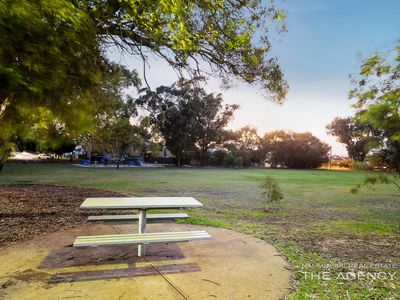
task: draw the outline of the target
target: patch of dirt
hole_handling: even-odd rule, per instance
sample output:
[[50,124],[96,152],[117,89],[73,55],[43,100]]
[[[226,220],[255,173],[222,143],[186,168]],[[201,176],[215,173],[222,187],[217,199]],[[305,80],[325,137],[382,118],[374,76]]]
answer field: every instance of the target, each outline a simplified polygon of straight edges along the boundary
[[[229,214],[236,221],[241,220],[245,222],[249,222],[265,228],[265,235],[270,236],[271,240],[295,241],[304,251],[318,254],[327,258],[339,259],[344,261],[359,262],[390,263],[396,262],[400,264],[400,231],[396,230],[390,235],[381,235],[373,233],[363,233],[357,234],[338,229],[334,230],[323,230],[323,227],[315,231],[315,224],[320,222],[346,220],[346,216],[350,220],[360,220],[355,216],[347,215],[343,214],[339,215],[333,210],[314,210],[305,212],[287,209],[276,209],[268,211],[268,215],[256,218],[249,215],[244,214],[240,211],[230,211]],[[212,209],[208,210],[217,213],[224,213],[224,210]],[[264,210],[258,209],[253,209],[254,212],[265,212]],[[272,228],[272,232],[268,230]]]
[[325,257],[336,258],[348,261],[359,262],[389,263],[400,262],[400,251],[399,234],[391,236],[385,236],[373,234],[366,235],[359,235],[344,233],[340,234],[336,233],[330,233],[318,234],[307,232],[303,232],[300,237],[295,238],[305,251],[317,253]]
[[[88,210],[83,211],[78,208],[86,197],[99,197],[103,196],[108,197],[115,196],[113,197],[123,196],[123,194],[115,192],[71,187],[36,185],[0,185],[0,247],[1,247],[13,242],[19,242],[44,233],[73,228],[86,223],[87,216],[104,214],[104,211]],[[114,210],[115,215],[120,212]]]
[[[282,240],[291,241],[296,241],[300,247],[307,252],[316,253],[324,257],[338,259],[355,262],[368,262],[381,263],[400,262],[400,232],[396,231],[391,235],[381,235],[373,233],[364,233],[356,234],[338,230],[323,230],[315,231],[314,223],[307,217],[302,218],[302,215],[290,215],[283,218],[279,221],[275,218],[264,218],[263,221],[264,226],[276,225],[284,229],[277,233]],[[326,215],[322,215],[317,219],[328,220],[332,219],[326,217]],[[336,220],[333,216],[332,220]]]
[[23,271],[13,275],[13,278],[19,281],[28,282],[33,282],[37,281],[42,282],[48,282],[52,275],[52,274],[45,272],[29,269]]

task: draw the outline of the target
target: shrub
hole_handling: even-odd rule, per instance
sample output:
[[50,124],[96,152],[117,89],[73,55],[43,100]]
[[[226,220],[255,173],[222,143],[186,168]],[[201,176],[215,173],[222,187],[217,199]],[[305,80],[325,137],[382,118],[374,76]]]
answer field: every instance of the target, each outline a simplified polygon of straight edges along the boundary
[[214,161],[215,165],[220,166],[224,164],[224,160],[227,155],[229,155],[227,151],[220,149],[222,150],[217,150],[212,153],[213,163]]
[[234,160],[232,155],[229,153],[228,153],[224,156],[223,161],[224,165],[227,167],[231,166],[233,164],[233,160]]
[[234,165],[235,167],[239,167],[243,166],[243,158],[241,156],[237,156],[239,157],[236,157],[234,161]]
[[359,170],[364,171],[369,170],[370,167],[369,166],[366,162],[360,162],[354,161],[354,162],[350,164],[350,167],[354,170]]
[[268,204],[274,202],[276,202],[284,198],[284,196],[282,191],[278,184],[274,179],[269,176],[267,176],[264,181],[262,185],[263,190],[261,194],[266,198],[266,209],[268,209]]

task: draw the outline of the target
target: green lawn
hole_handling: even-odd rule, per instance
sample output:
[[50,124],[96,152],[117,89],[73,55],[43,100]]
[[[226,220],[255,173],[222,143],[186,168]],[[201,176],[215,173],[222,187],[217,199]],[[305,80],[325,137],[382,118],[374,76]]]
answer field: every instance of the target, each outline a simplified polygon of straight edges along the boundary
[[[0,184],[49,184],[95,188],[123,192],[139,196],[193,196],[205,204],[205,209],[189,211],[191,216],[188,222],[229,228],[256,236],[275,245],[290,262],[295,273],[295,290],[289,298],[296,299],[400,299],[400,274],[396,274],[395,280],[378,278],[369,280],[342,277],[349,271],[380,272],[400,272],[396,265],[400,264],[400,193],[388,185],[377,186],[375,191],[364,189],[357,195],[350,194],[349,189],[358,181],[364,179],[365,173],[359,172],[317,170],[311,171],[297,170],[241,169],[183,169],[170,168],[148,169],[88,169],[64,165],[14,165],[8,164],[0,175]],[[275,205],[268,211],[264,210],[265,203],[260,194],[260,185],[267,175],[273,177],[280,185],[285,195],[285,199]],[[318,279],[319,272],[328,272],[331,280]],[[369,263],[384,264],[379,266],[365,265]],[[354,268],[354,263],[363,264]]]

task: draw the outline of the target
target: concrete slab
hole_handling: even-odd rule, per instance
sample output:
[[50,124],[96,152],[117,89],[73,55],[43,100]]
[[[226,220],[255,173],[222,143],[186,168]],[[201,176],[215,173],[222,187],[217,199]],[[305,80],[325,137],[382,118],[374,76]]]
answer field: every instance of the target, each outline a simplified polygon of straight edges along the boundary
[[55,299],[74,298],[97,299],[248,299],[282,299],[289,291],[291,274],[286,268],[287,264],[274,247],[256,238],[228,230],[208,227],[179,224],[166,224],[149,224],[147,232],[199,230],[207,230],[212,236],[212,240],[194,241],[183,243],[153,244],[147,246],[147,255],[143,258],[137,258],[137,246],[107,247],[76,249],[70,246],[77,235],[110,234],[136,232],[138,225],[90,225],[77,229],[44,235],[29,241],[0,249],[0,298],[9,299]]

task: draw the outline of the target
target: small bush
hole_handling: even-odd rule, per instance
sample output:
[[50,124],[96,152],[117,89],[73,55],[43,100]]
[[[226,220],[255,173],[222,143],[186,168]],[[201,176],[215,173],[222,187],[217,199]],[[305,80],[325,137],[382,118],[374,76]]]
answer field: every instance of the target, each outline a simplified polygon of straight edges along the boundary
[[234,161],[234,165],[235,167],[239,167],[243,166],[243,158],[241,156],[237,156],[239,157],[236,157]]
[[356,161],[350,164],[351,169],[356,170],[365,171],[369,170],[370,167],[369,166],[366,162],[356,162]]
[[283,192],[282,191],[278,184],[274,179],[269,176],[267,176],[264,181],[262,185],[263,192],[261,193],[266,199],[266,209],[268,209],[268,204],[274,202],[276,202],[284,198]]
[[224,165],[227,167],[231,166],[233,162],[233,158],[231,154],[228,153],[224,156],[223,161]]
[[214,161],[217,166],[220,166],[224,164],[224,159],[229,153],[225,150],[217,150],[212,153],[212,157],[214,158]]

